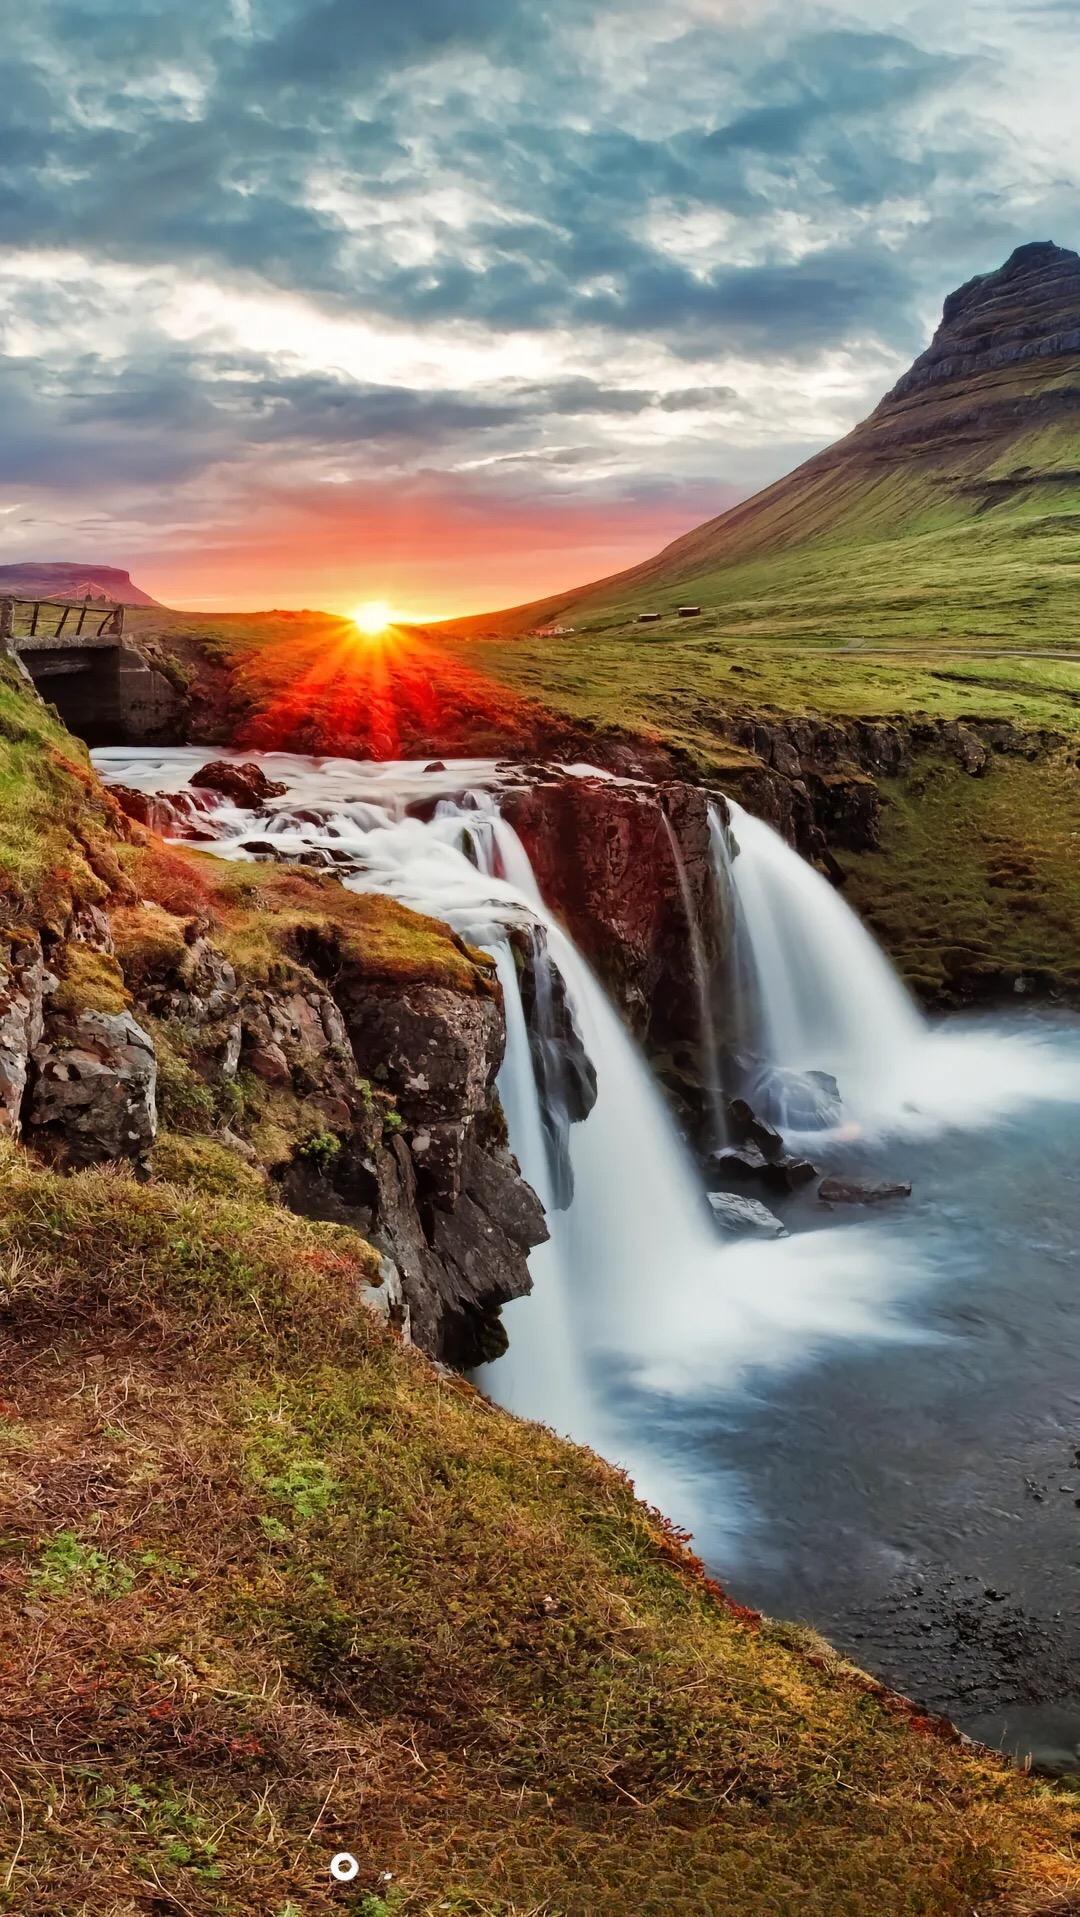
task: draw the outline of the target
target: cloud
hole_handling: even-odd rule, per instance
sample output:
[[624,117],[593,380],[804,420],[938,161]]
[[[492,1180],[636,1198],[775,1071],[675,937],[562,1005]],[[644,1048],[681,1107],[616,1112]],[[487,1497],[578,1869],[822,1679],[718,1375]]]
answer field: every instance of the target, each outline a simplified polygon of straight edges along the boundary
[[[63,526],[121,510],[160,527],[166,547],[182,522],[236,509],[259,474],[293,498],[367,500],[369,484],[413,488],[422,472],[471,489],[485,473],[545,504],[679,498],[755,483],[854,422],[923,343],[945,292],[1037,231],[1076,243],[1076,169],[1066,135],[1075,85],[1074,0],[1046,0],[941,19],[898,0],[840,0],[785,10],[774,0],[725,7],[675,0],[661,11],[638,0],[236,0],[43,0],[6,20],[5,85],[0,101],[0,239],[17,265],[0,274],[0,483]],[[21,521],[9,514],[0,529],[6,553]]]

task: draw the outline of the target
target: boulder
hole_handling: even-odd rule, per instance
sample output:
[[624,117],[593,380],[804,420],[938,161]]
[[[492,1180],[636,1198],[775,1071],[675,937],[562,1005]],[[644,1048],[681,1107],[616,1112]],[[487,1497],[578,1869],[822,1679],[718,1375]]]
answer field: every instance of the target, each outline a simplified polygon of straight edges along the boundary
[[33,1051],[33,1080],[27,1122],[28,1142],[65,1168],[74,1169],[112,1160],[141,1159],[149,1152],[156,1134],[156,1061],[152,1041],[129,1012],[114,1014],[87,1012],[47,1016],[43,1037]]
[[910,1182],[873,1181],[866,1182],[837,1178],[826,1178],[819,1187],[818,1195],[821,1202],[829,1205],[840,1204],[871,1204],[889,1200],[911,1197],[912,1187]]
[[723,1193],[709,1193],[709,1202],[717,1225],[724,1236],[741,1237],[749,1236],[772,1239],[789,1236],[780,1219],[759,1201],[741,1194]]
[[108,789],[125,815],[153,831],[165,835],[176,835],[183,830],[183,822],[167,795],[146,793],[120,784],[113,784]]
[[237,806],[247,809],[256,809],[270,799],[284,795],[288,789],[287,785],[270,781],[257,763],[249,762],[238,764],[226,761],[209,762],[193,775],[189,782],[194,787],[212,790],[230,798]]
[[831,1130],[842,1122],[843,1104],[836,1078],[822,1071],[799,1072],[775,1066],[757,1065],[748,1070],[746,1076],[747,1099],[745,1103],[760,1123],[782,1127],[785,1131],[806,1132]]

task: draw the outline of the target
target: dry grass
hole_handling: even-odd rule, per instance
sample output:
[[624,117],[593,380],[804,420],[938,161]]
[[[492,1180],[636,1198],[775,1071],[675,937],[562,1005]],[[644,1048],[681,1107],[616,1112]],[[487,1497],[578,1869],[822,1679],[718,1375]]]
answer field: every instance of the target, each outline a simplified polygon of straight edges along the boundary
[[[922,1725],[822,1649],[728,1609],[616,1471],[542,1430],[510,1419],[396,1344],[355,1303],[373,1257],[349,1231],[304,1223],[251,1197],[135,1182],[98,1171],[63,1180],[11,1154],[0,1165],[0,1307],[8,1351],[3,1415],[0,1796],[10,1845],[0,1875],[0,1909],[46,1917],[280,1916],[326,1912],[474,1917],[715,1917],[965,1917],[1080,1885],[1071,1804]],[[328,1860],[340,1848],[356,1854],[362,1873],[350,1893],[330,1884]]]

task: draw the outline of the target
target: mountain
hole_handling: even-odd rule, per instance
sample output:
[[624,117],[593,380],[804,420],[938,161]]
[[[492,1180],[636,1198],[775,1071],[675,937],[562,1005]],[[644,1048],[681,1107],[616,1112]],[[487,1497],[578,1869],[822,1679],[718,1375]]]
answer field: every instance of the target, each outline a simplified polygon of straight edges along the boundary
[[133,606],[154,607],[159,603],[133,584],[126,570],[84,562],[28,562],[0,566],[0,596],[35,598],[82,601],[89,595],[92,600]]
[[1080,599],[1075,582],[1080,553],[1080,255],[1047,242],[1021,246],[1000,269],[972,280],[947,298],[941,324],[929,347],[855,431],[768,489],[689,533],[643,564],[592,586],[457,628],[512,634],[550,622],[617,625],[647,609],[670,614],[684,601],[699,602],[731,630],[774,635],[1054,636],[1080,635]]

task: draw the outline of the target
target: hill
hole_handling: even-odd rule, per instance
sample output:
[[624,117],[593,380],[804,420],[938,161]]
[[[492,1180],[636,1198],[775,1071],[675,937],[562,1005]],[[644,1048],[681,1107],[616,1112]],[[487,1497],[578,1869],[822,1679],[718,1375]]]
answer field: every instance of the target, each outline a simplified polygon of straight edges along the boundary
[[1047,242],[1019,248],[1000,270],[970,281],[947,299],[941,324],[928,350],[851,434],[760,494],[696,529],[631,571],[546,602],[454,625],[455,631],[517,633],[554,620],[610,625],[648,610],[671,614],[686,600],[700,602],[725,631],[773,636],[1039,639],[1040,643],[1080,635],[1075,592],[1080,551],[1080,256]]
[[128,571],[87,562],[26,562],[0,566],[0,595],[31,598],[48,597],[64,600],[82,601],[88,596],[94,601],[106,601],[127,606],[155,607],[158,603],[133,583]]

